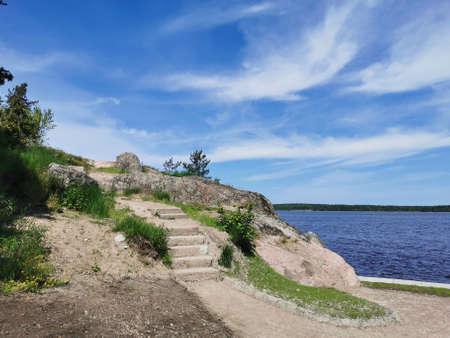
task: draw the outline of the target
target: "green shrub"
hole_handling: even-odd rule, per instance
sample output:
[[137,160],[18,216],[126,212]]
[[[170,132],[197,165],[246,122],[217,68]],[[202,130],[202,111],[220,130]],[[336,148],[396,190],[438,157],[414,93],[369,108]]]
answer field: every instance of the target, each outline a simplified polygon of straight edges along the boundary
[[[87,165],[86,161],[79,157],[68,154],[61,151],[45,147],[38,146],[26,147],[13,147],[8,137],[0,127],[0,156],[1,160],[0,171],[0,192],[1,200],[8,200],[10,204],[14,205],[15,213],[23,212],[27,209],[42,205],[53,192],[60,191],[57,182],[47,176],[45,172],[49,164],[53,162],[66,165]],[[0,209],[4,208],[4,205],[0,205]],[[0,210],[0,215],[4,213]]]
[[230,235],[232,242],[236,245],[242,250],[244,254],[253,255],[254,251],[254,240],[256,236],[256,232],[252,225],[255,215],[252,213],[253,203],[249,203],[249,204],[245,212],[243,212],[240,207],[237,212],[227,212],[222,209],[219,210],[219,221],[222,226]]
[[223,266],[227,268],[231,268],[233,259],[233,247],[229,245],[226,245],[223,249],[220,257],[219,262],[218,260],[219,265]]
[[79,211],[84,212],[97,217],[106,217],[109,215],[109,211],[114,207],[114,201],[108,194],[104,194],[96,184],[84,184],[82,185],[74,185],[67,188],[60,194],[60,202],[62,206]]
[[156,199],[166,201],[170,201],[171,199],[171,197],[169,193],[168,192],[160,191],[156,191],[151,194],[156,198]]
[[144,219],[137,216],[131,216],[127,215],[119,218],[116,223],[115,227],[113,229],[114,232],[120,231],[124,232],[126,237],[130,239],[144,240],[148,241],[162,259],[164,257],[168,254],[168,240],[166,231],[162,228],[150,223],[145,222]]
[[44,280],[47,276],[48,272],[40,266],[44,259],[46,252],[44,245],[45,236],[43,230],[32,224],[25,222],[23,219],[18,222],[14,228],[4,229],[0,234],[0,280],[8,281],[11,280],[25,280],[37,276]]
[[127,196],[131,196],[131,195],[140,193],[143,190],[140,188],[126,188],[124,191],[124,195]]

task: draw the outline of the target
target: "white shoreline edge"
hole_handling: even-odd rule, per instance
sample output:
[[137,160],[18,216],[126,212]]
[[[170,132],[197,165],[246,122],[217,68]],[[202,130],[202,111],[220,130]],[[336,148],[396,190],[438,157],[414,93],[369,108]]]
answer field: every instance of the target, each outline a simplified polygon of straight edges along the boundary
[[396,279],[386,278],[370,277],[362,276],[358,276],[358,277],[361,281],[373,282],[382,283],[387,283],[405,285],[407,285],[429,287],[441,288],[450,289],[450,284],[442,283],[427,282],[410,280]]

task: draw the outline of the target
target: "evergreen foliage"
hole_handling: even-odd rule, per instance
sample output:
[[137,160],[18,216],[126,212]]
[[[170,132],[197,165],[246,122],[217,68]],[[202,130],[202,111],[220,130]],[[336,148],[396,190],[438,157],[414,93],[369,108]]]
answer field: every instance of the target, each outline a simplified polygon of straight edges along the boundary
[[190,163],[183,163],[184,168],[189,174],[197,176],[204,177],[209,174],[209,169],[207,169],[208,164],[209,166],[210,160],[206,158],[208,157],[203,152],[203,150],[194,150],[190,155]]
[[4,81],[11,81],[13,80],[13,76],[10,71],[9,71],[2,67],[0,67],[0,85],[2,85],[6,82]]
[[27,84],[24,83],[8,91],[6,104],[0,108],[0,127],[2,127],[13,142],[17,145],[27,146],[32,145],[41,145],[47,132],[55,127],[52,110],[48,109],[44,111],[37,105],[38,101],[30,101],[27,97]]
[[166,161],[165,161],[163,165],[164,169],[165,172],[169,174],[175,174],[177,171],[178,167],[180,167],[182,163],[183,162],[179,161],[174,162],[173,157],[171,157]]

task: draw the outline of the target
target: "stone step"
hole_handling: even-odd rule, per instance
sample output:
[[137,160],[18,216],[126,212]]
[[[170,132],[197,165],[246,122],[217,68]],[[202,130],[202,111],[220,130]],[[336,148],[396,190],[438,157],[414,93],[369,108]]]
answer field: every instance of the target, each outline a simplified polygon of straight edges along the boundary
[[196,268],[182,269],[174,270],[174,272],[175,278],[180,279],[187,282],[192,281],[197,281],[211,279],[217,279],[219,276],[219,272],[218,270],[211,267],[208,267],[204,268]]
[[208,246],[206,245],[190,245],[186,246],[175,246],[171,248],[170,249],[171,254],[172,252],[173,257],[183,257],[196,256],[203,255],[207,254],[208,250]]
[[205,236],[203,235],[192,235],[188,236],[169,236],[168,243],[169,247],[179,246],[196,245],[203,244],[205,241]]
[[189,217],[186,214],[182,213],[175,213],[173,214],[158,214],[160,215],[159,218],[164,219],[170,220],[171,219],[185,219]]
[[204,256],[179,257],[173,259],[172,262],[172,266],[174,270],[181,269],[194,268],[209,267],[211,266],[213,261],[213,257],[204,255]]
[[153,210],[153,213],[166,214],[180,214],[184,212],[181,209],[177,208],[158,208]]
[[195,235],[199,234],[199,227],[197,226],[176,226],[171,227],[167,227],[167,229],[170,235],[173,236],[180,236]]

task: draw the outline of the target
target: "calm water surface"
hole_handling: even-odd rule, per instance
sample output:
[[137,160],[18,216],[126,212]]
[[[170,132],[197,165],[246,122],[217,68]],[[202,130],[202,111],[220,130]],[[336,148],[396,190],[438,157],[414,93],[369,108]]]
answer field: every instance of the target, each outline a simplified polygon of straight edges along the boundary
[[303,232],[312,231],[318,234],[328,247],[342,256],[348,263],[354,267],[358,275],[378,277],[406,279],[435,282],[450,283],[450,213],[383,212],[341,212],[319,211],[277,211],[280,217]]

